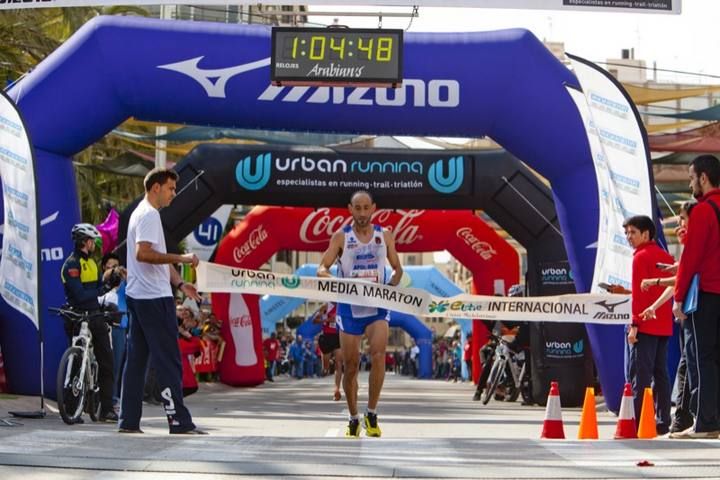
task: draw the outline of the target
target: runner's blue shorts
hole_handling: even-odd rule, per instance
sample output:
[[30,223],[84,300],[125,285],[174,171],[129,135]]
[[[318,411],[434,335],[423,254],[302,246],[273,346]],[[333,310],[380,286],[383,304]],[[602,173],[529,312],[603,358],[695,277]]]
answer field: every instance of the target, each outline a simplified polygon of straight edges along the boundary
[[336,317],[336,322],[339,330],[347,334],[359,336],[363,335],[367,327],[371,324],[377,321],[385,321],[389,322],[389,311],[385,309],[378,309],[378,313],[369,317],[353,318],[352,315],[344,315],[342,316],[338,314]]

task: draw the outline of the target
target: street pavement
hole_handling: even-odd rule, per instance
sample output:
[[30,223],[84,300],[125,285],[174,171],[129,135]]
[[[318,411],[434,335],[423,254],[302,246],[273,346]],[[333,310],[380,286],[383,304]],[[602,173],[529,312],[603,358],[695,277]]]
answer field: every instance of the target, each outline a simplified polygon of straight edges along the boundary
[[[9,410],[36,410],[40,404],[37,398],[0,395],[0,416],[20,425],[0,427],[0,479],[35,478],[50,479],[190,479],[261,478],[265,479],[408,478],[593,478],[720,478],[720,440],[612,440],[617,418],[605,411],[600,398],[597,404],[600,441],[576,440],[581,409],[562,409],[567,440],[539,440],[545,410],[541,407],[524,407],[517,403],[491,401],[486,407],[472,400],[473,385],[435,380],[417,380],[390,374],[387,378],[378,412],[383,438],[343,439],[348,410],[343,402],[333,402],[331,378],[294,380],[283,376],[256,388],[233,388],[220,384],[202,384],[199,392],[185,399],[197,425],[211,433],[207,436],[168,436],[165,417],[160,406],[146,405],[141,435],[117,434],[115,424],[64,425],[52,401],[47,404],[48,416],[43,419],[12,419],[6,415]],[[367,400],[367,374],[361,374],[360,405]],[[653,466],[637,466],[644,460]]]

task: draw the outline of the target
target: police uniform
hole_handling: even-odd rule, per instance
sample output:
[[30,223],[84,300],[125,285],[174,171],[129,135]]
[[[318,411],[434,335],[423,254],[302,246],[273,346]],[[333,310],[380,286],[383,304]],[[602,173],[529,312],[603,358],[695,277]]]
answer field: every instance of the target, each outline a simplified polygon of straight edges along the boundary
[[[61,277],[67,302],[74,310],[96,312],[101,309],[97,298],[103,294],[102,278],[96,263],[86,252],[76,249],[64,262],[61,272]],[[112,395],[113,391],[113,356],[107,324],[103,318],[91,318],[89,322],[89,328],[92,334],[93,349],[99,366],[98,381],[100,389],[101,407],[101,412],[105,413],[113,411]]]

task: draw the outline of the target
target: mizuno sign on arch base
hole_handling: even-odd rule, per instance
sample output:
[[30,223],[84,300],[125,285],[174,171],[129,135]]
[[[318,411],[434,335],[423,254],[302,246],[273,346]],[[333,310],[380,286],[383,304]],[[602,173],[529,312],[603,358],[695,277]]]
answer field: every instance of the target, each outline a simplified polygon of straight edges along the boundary
[[426,291],[413,288],[404,288],[346,279],[307,277],[223,266],[202,261],[197,269],[199,290],[205,292],[215,292],[271,295],[372,306],[423,317],[474,318],[507,321],[561,322],[609,324],[629,324],[631,315],[631,305],[629,296],[614,295],[578,294],[541,297],[514,298],[463,294],[448,298],[435,296]]

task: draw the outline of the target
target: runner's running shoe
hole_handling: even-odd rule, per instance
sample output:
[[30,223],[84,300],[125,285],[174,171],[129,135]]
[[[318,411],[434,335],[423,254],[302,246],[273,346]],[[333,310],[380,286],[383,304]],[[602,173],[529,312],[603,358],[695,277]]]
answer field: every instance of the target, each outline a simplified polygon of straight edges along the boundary
[[345,432],[345,437],[352,437],[359,438],[361,429],[359,419],[353,419],[349,421],[349,422]]
[[377,414],[369,413],[365,413],[363,425],[366,431],[367,436],[372,437],[381,437],[381,430],[378,425]]

